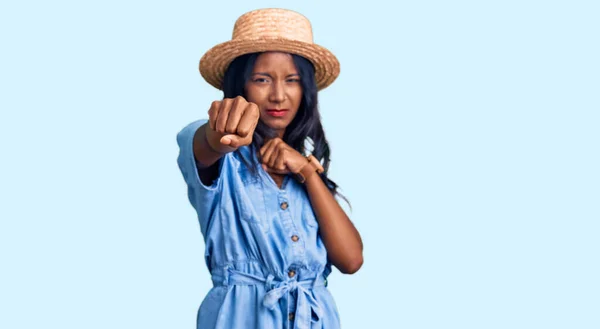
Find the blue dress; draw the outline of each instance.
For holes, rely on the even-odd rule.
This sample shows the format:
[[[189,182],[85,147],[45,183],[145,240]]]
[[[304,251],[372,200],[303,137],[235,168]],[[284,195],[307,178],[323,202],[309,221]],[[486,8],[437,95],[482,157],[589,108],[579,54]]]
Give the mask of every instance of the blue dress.
[[[219,162],[219,177],[209,186],[203,184],[199,177],[192,146],[194,134],[207,120],[203,119],[188,124],[176,135],[180,151],[177,161],[186,183],[189,201],[196,211],[205,243],[205,262],[212,277],[213,286],[200,305],[197,321],[197,329],[265,329],[286,328],[313,329],[317,328],[332,329],[340,328],[339,314],[334,300],[327,287],[327,278],[331,271],[331,265],[327,258],[327,251],[318,232],[319,226],[306,191],[296,180],[286,177],[280,189],[274,181],[261,167],[256,156],[246,147],[239,148],[245,158],[258,164],[259,178],[252,174],[236,152],[226,154]]]

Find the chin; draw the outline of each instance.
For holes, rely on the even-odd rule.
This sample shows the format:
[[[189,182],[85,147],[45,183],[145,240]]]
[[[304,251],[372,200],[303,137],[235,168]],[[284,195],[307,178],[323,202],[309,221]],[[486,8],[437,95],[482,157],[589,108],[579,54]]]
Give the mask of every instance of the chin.
[[[287,126],[288,125],[282,124],[277,124],[275,125],[271,124],[267,124],[267,126],[276,131],[285,130]]]
[[[286,121],[288,120],[284,120],[273,118],[266,118],[266,120],[264,119],[261,121],[265,122],[263,123],[272,129],[277,130],[282,130],[286,128],[286,127],[291,123]]]

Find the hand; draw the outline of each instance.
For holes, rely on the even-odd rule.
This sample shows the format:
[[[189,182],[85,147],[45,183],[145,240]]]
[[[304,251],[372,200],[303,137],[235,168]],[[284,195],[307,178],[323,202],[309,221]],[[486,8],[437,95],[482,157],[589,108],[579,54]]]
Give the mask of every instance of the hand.
[[[207,139],[210,146],[216,151],[224,153],[235,151],[237,148],[251,144],[254,131],[258,123],[260,117],[260,113],[257,105],[246,101],[243,97],[239,96],[233,99],[229,98],[213,102],[208,112],[209,116],[209,126],[206,130]]]
[[[270,140],[261,147],[260,152],[263,167],[267,172],[285,175],[291,173],[298,173],[303,166],[308,162],[307,158],[287,144],[280,138],[277,137]]]

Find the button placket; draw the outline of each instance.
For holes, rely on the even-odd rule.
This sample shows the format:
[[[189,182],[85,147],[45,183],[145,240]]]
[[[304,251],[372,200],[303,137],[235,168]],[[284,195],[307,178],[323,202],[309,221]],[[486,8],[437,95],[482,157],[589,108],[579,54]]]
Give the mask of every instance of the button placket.
[[[290,203],[286,191],[280,191],[278,194],[278,198],[279,208],[278,213],[284,228],[286,230],[285,233],[290,240],[288,240],[291,245],[292,256],[291,263],[298,262],[302,262],[304,254],[304,245],[300,239],[300,235],[293,221],[292,216],[293,207]]]

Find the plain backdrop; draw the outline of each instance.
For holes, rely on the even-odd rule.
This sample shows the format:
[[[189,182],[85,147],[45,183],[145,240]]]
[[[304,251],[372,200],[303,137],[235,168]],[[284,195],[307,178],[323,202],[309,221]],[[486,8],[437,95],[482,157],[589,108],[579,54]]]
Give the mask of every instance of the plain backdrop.
[[[206,117],[210,103],[222,94],[200,78],[198,60],[211,46],[230,39],[234,21],[243,13],[257,8],[278,7],[296,10],[311,19],[315,42],[331,49],[341,61],[341,74],[334,84],[320,93],[321,114],[332,149],[331,175],[352,203],[351,217],[364,239],[364,267],[353,276],[334,271],[329,281],[344,328],[470,328],[600,328],[600,161],[599,156],[600,126],[600,8],[597,1],[362,1],[358,2],[276,1],[56,1],[5,1],[0,6],[0,328],[194,328],[198,306],[212,285],[203,261],[204,243],[177,164],[176,133],[191,121]]]

